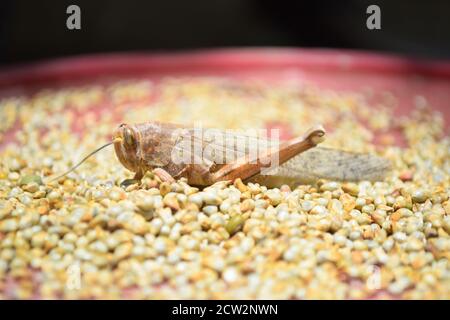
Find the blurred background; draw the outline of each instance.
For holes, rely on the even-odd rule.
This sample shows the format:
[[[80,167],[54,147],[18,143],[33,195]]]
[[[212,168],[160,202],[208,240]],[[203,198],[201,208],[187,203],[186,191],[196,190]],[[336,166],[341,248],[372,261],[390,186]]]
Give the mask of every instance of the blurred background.
[[[225,0],[200,0],[192,1],[170,0],[161,1],[129,0],[124,1],[88,0],[42,0],[38,1],[20,0],[0,0],[0,62],[2,66],[64,56],[104,52],[185,50],[192,49],[233,47],[278,46],[344,48],[370,50],[404,54],[417,57],[446,59],[450,57],[450,0],[419,1],[365,0],[327,1]],[[81,9],[81,30],[71,31],[66,28],[66,7],[76,3]],[[371,3],[381,7],[381,30],[367,30],[366,25],[366,9]]]

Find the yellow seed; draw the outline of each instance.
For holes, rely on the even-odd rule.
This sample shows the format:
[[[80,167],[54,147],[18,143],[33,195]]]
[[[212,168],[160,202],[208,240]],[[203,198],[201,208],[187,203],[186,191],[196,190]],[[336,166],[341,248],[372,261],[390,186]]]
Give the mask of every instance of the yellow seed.
[[[353,196],[357,197],[359,193],[359,187],[357,184],[353,183],[345,183],[347,184],[343,184],[342,187],[343,191],[344,191],[352,196]]]
[[[246,192],[248,189],[248,187],[244,184],[240,178],[239,178],[234,181],[234,185],[238,190],[242,192]]]
[[[171,185],[167,182],[162,182],[159,187],[161,195],[164,196],[170,192],[171,190]]]

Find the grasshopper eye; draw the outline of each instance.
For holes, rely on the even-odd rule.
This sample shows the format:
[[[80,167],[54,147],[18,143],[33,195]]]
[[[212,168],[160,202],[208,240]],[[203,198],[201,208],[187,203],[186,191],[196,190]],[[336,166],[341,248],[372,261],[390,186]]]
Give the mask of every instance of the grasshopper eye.
[[[129,128],[126,128],[123,132],[124,140],[126,145],[130,147],[136,147],[137,143],[137,142],[133,133]]]

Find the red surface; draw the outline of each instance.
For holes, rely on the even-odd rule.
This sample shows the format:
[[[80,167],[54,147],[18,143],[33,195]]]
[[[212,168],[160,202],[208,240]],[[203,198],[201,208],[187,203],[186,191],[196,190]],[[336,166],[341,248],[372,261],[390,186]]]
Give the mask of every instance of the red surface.
[[[251,78],[271,81],[282,80],[294,80],[300,83],[311,83],[323,88],[357,91],[369,91],[379,94],[390,92],[398,99],[401,113],[407,113],[418,95],[425,97],[430,104],[445,115],[446,123],[450,123],[450,61],[428,61],[369,53],[334,50],[271,49],[245,49],[202,51],[189,53],[167,54],[148,54],[142,53],[97,55],[68,58],[28,65],[18,66],[0,70],[0,96],[34,92],[37,88],[92,83],[98,81],[104,81],[127,78],[143,78],[156,79],[170,75],[196,75],[223,76],[235,78]]]

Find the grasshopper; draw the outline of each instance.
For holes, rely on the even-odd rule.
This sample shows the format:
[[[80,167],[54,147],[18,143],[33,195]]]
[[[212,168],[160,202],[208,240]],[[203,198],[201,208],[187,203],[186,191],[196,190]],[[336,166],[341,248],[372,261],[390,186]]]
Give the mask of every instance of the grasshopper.
[[[316,146],[325,139],[325,129],[320,125],[312,127],[302,136],[275,145],[269,138],[251,137],[223,130],[215,131],[221,133],[223,137],[208,139],[197,135],[194,129],[166,123],[149,122],[140,124],[121,124],[114,132],[112,141],[94,151],[67,172],[56,179],[75,169],[90,156],[109,145],[113,144],[117,158],[126,168],[135,173],[134,180],[140,180],[146,171],[151,170],[163,181],[171,182],[184,177],[190,185],[208,186],[220,181],[240,179],[270,186],[285,184],[293,185],[312,182],[320,178],[349,181],[368,180],[382,180],[391,166],[387,160],[374,155],[348,152]],[[182,155],[190,161],[181,162],[177,160],[177,155]],[[238,142],[251,141],[242,148],[238,148]],[[232,161],[222,161],[224,156]],[[234,142],[226,145],[225,140]]]

